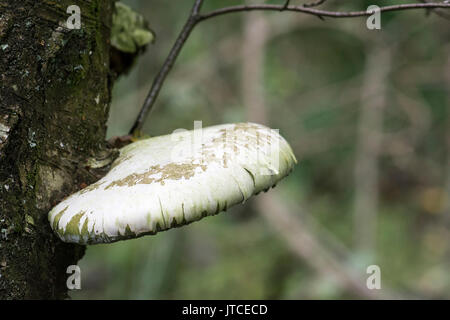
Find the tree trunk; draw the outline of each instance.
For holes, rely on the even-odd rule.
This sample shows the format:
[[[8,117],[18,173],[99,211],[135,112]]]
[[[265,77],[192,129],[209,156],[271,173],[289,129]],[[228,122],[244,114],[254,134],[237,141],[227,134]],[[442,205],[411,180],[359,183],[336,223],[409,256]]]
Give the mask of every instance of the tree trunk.
[[[54,235],[46,218],[49,210],[64,197],[97,180],[100,175],[97,168],[107,165],[115,154],[104,142],[110,97],[109,42],[113,0],[54,1],[50,0],[0,0],[0,231],[0,299],[55,299],[67,297],[67,266],[76,264],[83,255],[85,247],[64,243]],[[74,3],[81,8],[81,29],[68,29],[65,24],[70,15],[65,10]]]

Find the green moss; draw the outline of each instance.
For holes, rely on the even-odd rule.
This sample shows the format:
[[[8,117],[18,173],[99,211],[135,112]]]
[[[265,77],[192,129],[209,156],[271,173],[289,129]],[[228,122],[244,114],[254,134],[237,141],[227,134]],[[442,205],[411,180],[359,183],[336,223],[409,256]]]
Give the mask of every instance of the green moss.
[[[135,235],[135,234],[131,229],[127,223],[126,229],[125,227],[125,232],[124,236],[127,237],[134,237]]]
[[[84,235],[88,235],[88,219],[86,218],[82,227],[81,231],[81,235],[86,236]]]
[[[29,215],[25,215],[25,219],[26,223],[31,225],[35,225],[33,217]]]
[[[139,48],[143,47],[154,40],[154,33],[148,28],[142,15],[135,12],[129,7],[122,3],[116,2],[115,6],[116,10],[113,16],[113,24],[111,32],[111,45],[121,51],[129,53],[135,53]]]
[[[80,220],[86,212],[82,211],[81,212],[73,216],[69,223],[67,224],[65,228],[64,235],[76,235],[80,236],[80,230],[79,226]]]
[[[67,209],[68,207],[67,205],[64,209],[57,214],[55,216],[53,222],[53,230],[58,230],[59,222],[61,218],[61,217]]]
[[[110,30],[113,2],[95,0],[79,3],[82,13],[82,30],[68,31],[58,25],[67,18],[66,8],[73,3],[68,0],[21,1],[7,0],[1,11],[3,17],[8,16],[7,25],[0,25],[0,31],[3,37],[1,42],[9,45],[8,49],[1,52],[10,64],[0,64],[0,73],[5,75],[4,90],[0,88],[3,104],[15,112],[21,120],[12,129],[8,144],[2,151],[0,170],[0,185],[8,184],[9,190],[0,190],[0,220],[2,229],[8,229],[8,241],[1,243],[2,257],[9,267],[1,271],[0,284],[0,299],[46,299],[65,298],[67,293],[65,269],[67,265],[76,264],[84,252],[84,247],[65,243],[56,237],[50,227],[47,217],[48,211],[65,196],[73,193],[81,182],[92,184],[96,178],[79,167],[88,157],[94,157],[103,150],[111,82],[109,71]],[[77,215],[67,226],[66,232],[76,234],[87,232],[87,221],[79,226],[81,216]],[[64,212],[59,210],[53,214],[53,226],[57,233]],[[10,25],[15,27],[14,32],[5,32]],[[52,180],[56,173],[59,177],[57,184]],[[99,94],[101,103],[95,103]],[[11,95],[12,88],[17,88]]]

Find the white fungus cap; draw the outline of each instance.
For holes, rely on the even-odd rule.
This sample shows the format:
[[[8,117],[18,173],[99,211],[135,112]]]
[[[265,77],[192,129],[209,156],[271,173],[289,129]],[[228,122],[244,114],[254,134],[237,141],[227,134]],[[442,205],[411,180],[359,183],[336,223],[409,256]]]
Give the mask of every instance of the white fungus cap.
[[[296,159],[289,145],[277,131],[258,124],[250,123],[238,123],[221,125],[189,131],[184,130],[168,135],[151,138],[135,142],[121,149],[119,157],[113,162],[111,170],[102,179],[65,199],[51,210],[48,217],[52,228],[63,241],[82,244],[107,243],[125,239],[134,238],[187,224],[209,215],[214,215],[236,204],[241,203],[253,195],[267,190],[292,171]]]

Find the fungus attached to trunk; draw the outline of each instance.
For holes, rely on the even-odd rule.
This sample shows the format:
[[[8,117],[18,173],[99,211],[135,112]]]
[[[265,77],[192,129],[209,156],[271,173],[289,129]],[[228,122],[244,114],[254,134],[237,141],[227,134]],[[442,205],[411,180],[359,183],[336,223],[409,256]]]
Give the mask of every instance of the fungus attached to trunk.
[[[100,180],[65,199],[49,212],[49,220],[52,228],[63,241],[84,244],[106,243],[130,238],[134,238],[187,224],[209,215],[214,215],[236,204],[241,203],[253,195],[267,190],[291,172],[296,161],[290,146],[276,131],[255,123],[238,123],[221,125],[190,131],[181,131],[168,135],[146,139],[131,144],[121,149],[119,157],[113,162],[111,170]]]

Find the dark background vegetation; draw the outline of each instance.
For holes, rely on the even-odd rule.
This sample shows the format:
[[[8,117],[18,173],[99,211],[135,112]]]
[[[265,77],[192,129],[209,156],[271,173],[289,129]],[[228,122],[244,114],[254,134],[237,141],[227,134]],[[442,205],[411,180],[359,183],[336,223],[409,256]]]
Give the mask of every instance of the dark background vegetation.
[[[274,189],[226,212],[182,228],[130,241],[88,247],[85,257],[79,262],[82,272],[82,290],[70,292],[71,298],[204,299],[296,299],[365,298],[366,267],[373,264],[381,267],[382,289],[377,293],[382,297],[450,298],[450,98],[450,22],[433,14],[426,16],[424,11],[405,11],[382,15],[382,30],[367,30],[365,18],[325,20],[297,13],[258,12],[228,15],[203,22],[196,27],[181,54],[144,129],[145,134],[153,136],[169,133],[178,128],[193,129],[193,120],[202,120],[204,126],[227,122],[256,121],[278,129],[291,144],[300,163],[294,172]],[[132,0],[124,1],[147,18],[157,37],[129,74],[120,78],[114,88],[108,136],[124,135],[128,132],[149,88],[153,78],[189,12],[193,1]],[[363,10],[372,4],[387,5],[390,1],[362,1],[340,4],[330,1],[328,8]],[[203,10],[241,2],[235,1],[207,0]],[[345,277],[360,277],[362,289],[348,283]]]

